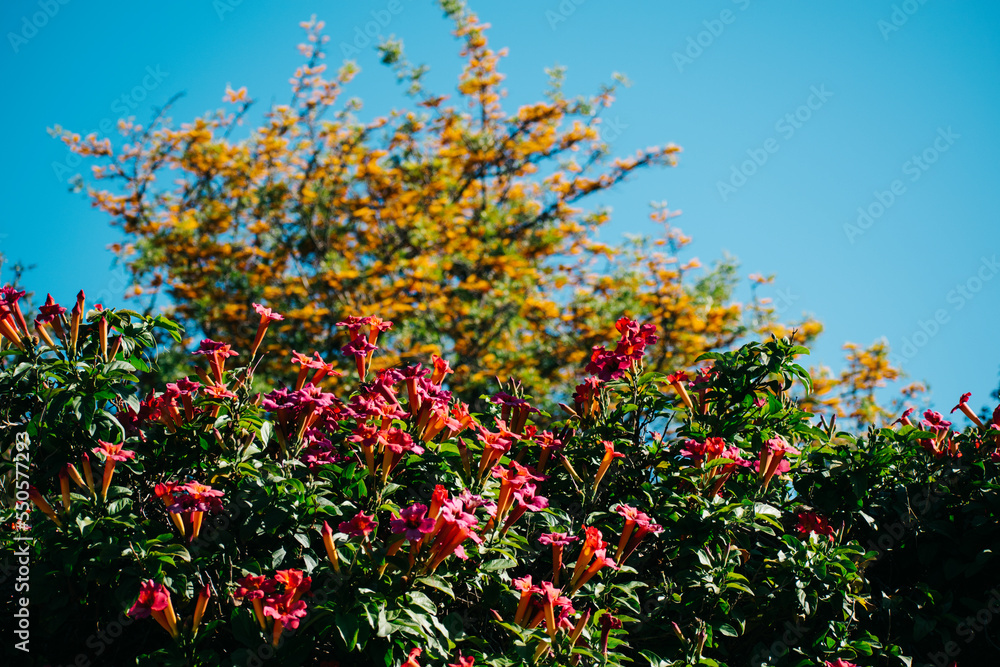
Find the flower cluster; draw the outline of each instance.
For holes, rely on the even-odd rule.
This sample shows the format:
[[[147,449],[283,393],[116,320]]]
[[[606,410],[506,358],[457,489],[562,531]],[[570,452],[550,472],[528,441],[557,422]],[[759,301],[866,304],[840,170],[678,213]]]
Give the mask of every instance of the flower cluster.
[[[589,362],[586,368],[586,372],[596,375],[599,379],[606,382],[620,378],[629,370],[642,359],[643,353],[647,346],[655,344],[659,338],[656,334],[656,327],[652,324],[640,325],[635,321],[623,316],[616,323],[616,328],[621,336],[614,350],[609,351],[603,346],[594,346]]]
[[[834,536],[835,531],[826,518],[816,512],[810,511],[800,511],[797,516],[798,520],[796,529],[800,534],[807,535],[814,534],[826,536],[832,540]]]
[[[236,582],[238,587],[233,595],[238,600],[247,599],[251,601],[256,619],[261,629],[271,633],[273,645],[278,646],[284,628],[296,629],[307,614],[307,603],[300,598],[310,590],[312,579],[300,570],[294,569],[278,570],[273,578],[267,578],[261,575],[247,574]]]
[[[108,400],[126,436],[119,444],[94,438],[74,463],[55,451],[55,484],[27,490],[31,504],[50,519],[32,528],[43,534],[68,534],[79,540],[117,530],[119,513],[138,525],[148,516],[153,522],[130,550],[151,566],[129,614],[155,620],[170,636],[158,638],[179,654],[200,645],[229,650],[260,630],[277,651],[292,653],[323,631],[321,664],[349,664],[370,650],[390,664],[446,663],[463,667],[496,658],[471,641],[477,657],[457,652],[459,639],[439,618],[452,609],[463,613],[483,599],[497,600],[497,643],[541,664],[575,664],[589,655],[615,666],[636,658],[651,636],[629,619],[655,599],[668,611],[645,612],[673,630],[656,650],[673,657],[723,655],[730,635],[717,627],[733,608],[759,603],[763,615],[775,610],[765,595],[744,599],[749,583],[777,591],[805,569],[852,606],[863,598],[857,523],[847,510],[828,506],[820,474],[841,475],[853,464],[844,456],[837,467],[822,468],[823,457],[854,455],[869,443],[815,447],[825,434],[802,421],[793,397],[776,390],[775,375],[796,375],[791,344],[774,341],[750,374],[722,354],[693,375],[644,373],[641,356],[653,331],[623,318],[619,346],[601,357],[626,359],[626,383],[591,376],[561,423],[552,423],[516,381],[501,385],[481,414],[451,393],[451,364],[435,354],[430,364],[380,368],[381,359],[356,353],[361,381],[342,399],[336,369],[319,355],[293,354],[288,385],[267,391],[252,375],[256,352],[247,367],[227,371],[223,365],[235,352],[226,344],[206,340],[197,353],[210,361],[197,380],[183,378],[137,401],[126,394]],[[933,457],[911,447],[909,411],[900,420],[907,428],[873,430],[868,437],[906,440],[909,458],[937,462],[940,453],[973,454],[993,471],[1000,414],[961,433],[936,412],[926,411],[917,438],[930,441]],[[94,309],[76,340],[83,354],[100,362],[105,354],[135,354],[136,344],[114,312]],[[159,482],[153,490],[177,531],[157,530],[146,487],[111,491],[112,476],[140,472]],[[344,320],[361,352],[388,326],[377,317]],[[101,352],[102,318],[126,337],[120,349]],[[215,529],[247,505],[253,513],[217,542]],[[223,591],[221,615],[202,626],[214,585]],[[733,377],[761,379],[744,394],[730,396]],[[727,527],[751,517],[767,530],[732,531]],[[325,599],[331,577],[354,593]],[[846,655],[858,634],[833,629]],[[261,306],[261,331],[282,320]],[[791,486],[770,481],[799,465]],[[815,613],[841,612],[835,601],[821,600]],[[104,473],[96,483],[90,457],[104,458]],[[835,653],[822,648],[809,658],[820,663]],[[705,585],[685,586],[684,569]],[[203,529],[205,516],[219,513],[233,509]],[[826,516],[801,504],[813,498]],[[744,456],[762,443],[755,463]],[[836,532],[827,515],[845,520]],[[969,413],[965,394],[955,410]],[[60,337],[71,340],[72,318]],[[19,330],[12,306],[6,317]]]
[[[224,492],[192,480],[184,484],[171,481],[157,484],[154,490],[156,496],[162,500],[172,521],[182,536],[186,536],[189,542],[198,539],[205,513],[215,514],[224,510],[222,499]]]

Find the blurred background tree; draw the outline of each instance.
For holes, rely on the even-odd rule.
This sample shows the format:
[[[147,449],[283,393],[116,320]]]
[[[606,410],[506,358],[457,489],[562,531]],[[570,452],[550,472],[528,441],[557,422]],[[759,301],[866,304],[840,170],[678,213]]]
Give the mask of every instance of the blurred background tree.
[[[395,324],[378,342],[388,353],[377,357],[384,366],[426,359],[434,351],[449,360],[461,379],[451,388],[467,399],[477,397],[496,377],[521,379],[529,392],[556,398],[572,390],[591,346],[608,339],[608,324],[624,314],[656,325],[661,338],[649,356],[657,370],[688,368],[701,352],[726,348],[749,335],[792,334],[805,344],[822,330],[814,319],[783,323],[772,305],[756,299],[744,304],[733,298],[739,281],[736,263],[728,258],[698,273],[699,261],[680,257],[690,239],[670,223],[675,213],[656,203],[650,216],[665,227],[659,238],[632,238],[617,247],[598,242],[595,233],[610,218],[608,209],[583,205],[644,167],[674,166],[680,148],[671,144],[613,158],[601,134],[601,113],[611,105],[621,77],[589,97],[567,98],[562,92],[563,70],[549,70],[550,86],[543,100],[507,111],[499,64],[505,53],[489,48],[484,25],[463,3],[444,1],[440,5],[454,23],[464,62],[454,99],[427,91],[422,80],[427,68],[408,63],[400,41],[388,40],[379,47],[383,63],[395,69],[415,105],[363,123],[357,116],[362,103],[343,94],[358,68],[348,61],[332,76],[325,65],[323,22],[306,21],[307,41],[299,47],[306,62],[294,74],[290,102],[265,109],[255,130],[241,130],[255,104],[246,89],[226,91],[227,107],[176,127],[162,109],[148,126],[120,122],[123,144],[60,130],[62,139],[77,153],[94,160],[89,197],[125,232],[126,242],[115,248],[136,280],[135,295],[161,295],[191,336],[224,340],[245,351],[257,330],[251,303],[260,301],[286,316],[266,342],[270,350],[318,351],[328,362],[348,340],[335,324],[351,315],[377,315]],[[287,359],[270,356],[257,376],[290,375]]]

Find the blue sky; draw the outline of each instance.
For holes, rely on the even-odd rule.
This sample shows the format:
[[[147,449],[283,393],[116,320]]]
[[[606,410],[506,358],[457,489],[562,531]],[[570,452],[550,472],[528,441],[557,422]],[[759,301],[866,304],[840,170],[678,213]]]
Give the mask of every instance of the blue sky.
[[[996,210],[997,156],[1000,150],[1000,4],[983,0],[849,0],[779,3],[748,0],[613,3],[596,0],[507,0],[472,4],[491,25],[492,45],[511,49],[504,63],[511,107],[539,99],[546,82],[543,67],[567,66],[567,94],[591,93],[618,71],[632,80],[606,118],[619,129],[614,145],[619,153],[672,141],[684,148],[679,167],[643,173],[600,201],[614,209],[602,240],[657,231],[647,218],[648,202],[665,200],[685,213],[674,222],[695,239],[689,253],[707,263],[728,253],[740,259],[743,273],[777,274],[774,285],[761,289],[791,318],[810,312],[827,326],[809,362],[840,366],[844,341],[868,344],[885,336],[910,378],[929,382],[937,408],[950,408],[962,391],[973,391],[972,406],[993,405],[988,393],[997,386],[1000,352],[994,330],[1000,298],[1000,233]],[[186,93],[171,115],[180,122],[219,106],[226,85],[243,86],[260,102],[287,100],[288,79],[298,62],[299,22],[314,14],[327,22],[332,65],[357,38],[362,47],[354,57],[363,70],[350,89],[374,116],[404,102],[393,76],[362,41],[365,29],[403,38],[410,60],[431,64],[430,88],[450,92],[461,65],[448,23],[430,0],[317,1],[187,0],[168,3],[104,2],[99,9],[80,0],[11,1],[0,6],[0,71],[6,96],[0,119],[9,130],[7,157],[0,166],[0,253],[36,266],[26,281],[33,290],[67,302],[80,287],[109,303],[120,303],[126,282],[106,246],[119,236],[81,194],[69,193],[67,151],[45,131],[57,124],[84,134],[132,113],[143,123],[153,108],[177,92]]]

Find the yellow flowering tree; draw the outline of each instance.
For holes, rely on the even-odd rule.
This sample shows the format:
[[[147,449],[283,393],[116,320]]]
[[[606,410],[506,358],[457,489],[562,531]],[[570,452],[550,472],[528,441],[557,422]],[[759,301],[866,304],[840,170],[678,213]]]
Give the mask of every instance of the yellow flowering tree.
[[[136,279],[135,294],[163,293],[187,330],[245,347],[256,331],[245,326],[252,302],[263,302],[285,314],[267,351],[317,349],[329,361],[347,340],[334,325],[350,315],[377,315],[397,324],[382,338],[384,366],[409,361],[436,351],[448,358],[457,372],[457,391],[473,397],[495,377],[517,377],[535,393],[564,388],[593,343],[606,339],[608,324],[624,314],[654,323],[664,335],[650,356],[657,369],[688,367],[700,353],[728,346],[750,332],[778,325],[765,309],[734,302],[735,266],[725,262],[692,278],[698,260],[682,261],[680,251],[691,240],[669,224],[672,215],[664,206],[654,208],[652,218],[666,226],[663,236],[614,247],[597,242],[595,233],[609,218],[608,210],[584,205],[642,168],[673,165],[681,149],[671,144],[613,158],[600,132],[601,112],[613,103],[617,82],[588,97],[568,98],[562,91],[562,71],[554,70],[544,100],[507,111],[499,66],[505,51],[489,48],[485,25],[460,2],[441,2],[455,26],[465,63],[454,98],[432,94],[421,82],[425,69],[409,64],[398,41],[381,45],[382,61],[396,70],[415,106],[366,121],[359,119],[360,101],[344,99],[346,87],[359,70],[350,62],[331,75],[324,62],[323,22],[303,23],[308,39],[300,48],[306,62],[294,73],[290,103],[270,106],[252,131],[240,129],[257,107],[246,89],[226,91],[227,107],[176,127],[161,113],[147,126],[121,122],[124,144],[115,148],[109,139],[61,132],[70,149],[95,161],[89,196],[124,232],[127,241],[116,248]],[[799,329],[803,341],[819,331],[818,323]],[[260,370],[280,368],[272,354]]]

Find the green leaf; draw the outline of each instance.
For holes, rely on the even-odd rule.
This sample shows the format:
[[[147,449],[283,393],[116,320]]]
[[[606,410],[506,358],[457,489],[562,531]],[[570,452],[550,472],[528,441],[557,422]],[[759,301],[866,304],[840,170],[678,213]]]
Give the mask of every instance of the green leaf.
[[[638,653],[646,659],[651,667],[669,667],[670,663],[667,661],[662,659],[658,656],[650,651],[646,650],[640,650]]]
[[[348,652],[353,651],[357,643],[360,626],[359,624],[360,616],[353,610],[345,612],[337,611],[335,615],[335,624],[341,637],[344,641]]]
[[[730,589],[736,589],[742,591],[751,595],[754,595],[754,591],[747,586],[741,583],[737,582],[731,582],[726,584],[725,588]]]
[[[740,635],[735,628],[728,624],[721,624],[717,629],[718,632],[723,635],[729,637],[736,637]]]
[[[414,583],[422,584],[440,591],[446,594],[453,599],[456,599],[452,588],[445,580],[440,577],[432,575],[429,575],[416,579]]]
[[[480,568],[484,571],[493,572],[508,569],[517,565],[517,561],[511,558],[499,558],[487,562]]]
[[[410,603],[422,610],[427,612],[432,615],[437,614],[437,607],[433,601],[423,593],[416,591],[411,591],[405,595],[410,602]]]
[[[301,555],[305,564],[307,573],[311,573],[318,565],[318,561],[308,552],[306,552]]]
[[[119,375],[123,372],[130,374],[136,370],[136,367],[132,364],[128,362],[119,360],[115,360],[107,364],[103,369],[103,373],[110,376],[113,373],[118,373]]]
[[[156,552],[166,555],[174,556],[178,557],[187,562],[191,562],[191,556],[187,549],[183,546],[178,544],[170,544],[172,545],[167,545],[157,548]]]
[[[139,356],[133,355],[128,358],[128,363],[136,370],[142,372],[149,372],[150,368]]]
[[[382,637],[387,637],[398,627],[397,625],[389,622],[385,609],[381,609],[379,612],[377,626],[377,636]]]
[[[82,536],[85,537],[90,534],[94,527],[94,522],[92,519],[78,515],[75,520]]]

